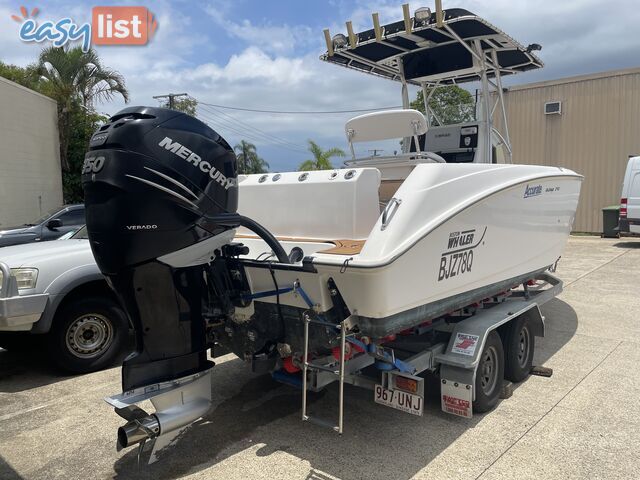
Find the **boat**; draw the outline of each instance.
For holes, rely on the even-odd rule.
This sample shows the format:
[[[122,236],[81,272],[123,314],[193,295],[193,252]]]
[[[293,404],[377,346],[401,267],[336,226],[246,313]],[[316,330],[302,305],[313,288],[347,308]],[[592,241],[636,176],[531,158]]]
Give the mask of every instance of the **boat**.
[[[495,343],[498,329],[519,318],[519,335],[543,334],[544,321],[536,307],[562,286],[548,274],[560,258],[575,217],[582,177],[566,168],[512,164],[501,77],[541,67],[535,44],[525,47],[474,13],[461,9],[417,9],[412,17],[407,4],[401,21],[382,26],[373,14],[373,29],[356,34],[348,21],[346,35],[325,33],[327,49],[321,60],[400,83],[404,108],[363,114],[346,122],[345,133],[353,157],[336,170],[237,175],[233,151],[220,135],[196,119],[172,110],[133,106],[118,113],[93,136],[83,170],[88,233],[96,261],[121,300],[136,331],[137,350],[123,364],[123,393],[106,399],[127,422],[118,432],[118,449],[152,440],[152,457],[210,407],[213,364],[206,352],[232,351],[258,372],[271,372],[275,379],[303,389],[302,420],[313,420],[306,410],[306,391],[320,389],[334,381],[340,382],[340,416],[336,430],[342,434],[343,383],[364,384],[357,376],[368,366],[382,372],[379,403],[384,403],[384,390],[411,386],[410,400],[420,404],[421,371],[439,372],[449,391],[443,395],[443,409],[463,416],[495,406],[501,376],[495,358],[488,391],[476,373],[486,347],[502,352]],[[455,125],[439,124],[427,101],[435,88],[474,81],[480,85],[475,119]],[[358,143],[400,138],[402,152],[387,156],[357,156]],[[425,345],[420,355],[408,358],[392,345],[406,336],[417,336]],[[520,374],[507,358],[506,371],[519,380],[529,371],[534,344],[525,342]],[[408,85],[418,85],[424,92],[426,115],[409,107]],[[157,410],[150,415],[136,404],[150,399]],[[502,116],[502,133],[493,118],[496,111]],[[493,306],[487,321],[482,310]],[[519,298],[516,308],[504,302]]]

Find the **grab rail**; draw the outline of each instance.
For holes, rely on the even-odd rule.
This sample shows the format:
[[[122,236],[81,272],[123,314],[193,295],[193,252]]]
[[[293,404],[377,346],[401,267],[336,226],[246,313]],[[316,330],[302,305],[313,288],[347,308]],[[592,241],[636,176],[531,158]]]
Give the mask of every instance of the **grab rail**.
[[[397,210],[402,202],[402,200],[394,197],[389,200],[389,201],[384,210],[382,214],[381,226],[381,230],[385,230],[391,221]],[[393,211],[391,211],[394,205]]]

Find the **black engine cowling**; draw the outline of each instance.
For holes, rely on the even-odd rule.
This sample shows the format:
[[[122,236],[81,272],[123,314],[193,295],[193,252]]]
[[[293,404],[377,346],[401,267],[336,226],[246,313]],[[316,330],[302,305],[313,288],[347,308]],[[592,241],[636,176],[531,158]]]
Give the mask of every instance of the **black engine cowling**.
[[[236,159],[232,149],[222,137],[202,122],[181,112],[161,108],[132,107],[120,111],[93,135],[84,163],[82,179],[85,195],[87,230],[96,262],[121,300],[136,332],[136,350],[123,364],[123,389],[126,390],[187,375],[207,368],[205,331],[202,309],[206,302],[205,267],[195,264],[176,265],[162,261],[163,257],[213,239],[239,225]]]

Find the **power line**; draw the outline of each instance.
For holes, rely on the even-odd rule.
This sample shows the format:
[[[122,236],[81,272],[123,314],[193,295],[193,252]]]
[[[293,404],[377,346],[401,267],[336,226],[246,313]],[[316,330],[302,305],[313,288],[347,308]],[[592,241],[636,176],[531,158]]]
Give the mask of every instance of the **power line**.
[[[362,109],[343,110],[323,111],[282,111],[276,110],[254,109],[239,107],[234,107],[216,104],[207,103],[196,99],[200,104],[218,108],[250,112],[258,113],[281,114],[332,114],[355,113],[402,108],[401,106],[391,106]]]
[[[215,117],[215,119],[203,114],[201,109],[199,115],[207,119],[217,125],[221,125],[223,129],[228,129],[240,135],[261,143],[266,143],[302,153],[306,151],[302,147],[292,144],[276,141],[273,137],[259,132],[259,131],[251,129],[238,122],[231,123],[219,115],[215,112],[211,112]]]
[[[289,141],[283,138],[277,136],[273,134],[260,129],[249,123],[245,121],[242,121],[222,111],[212,108],[215,113],[223,116],[241,127],[248,128],[253,132],[254,131],[263,136],[270,141],[273,140],[280,143],[292,146],[292,147],[304,150],[306,153],[306,146],[302,146]]]
[[[223,130],[226,129],[231,131],[244,138],[260,143],[268,143],[276,147],[296,152],[297,153],[307,153],[307,151],[300,148],[295,148],[279,143],[277,143],[270,139],[262,137],[257,134],[242,128],[243,127],[235,127],[226,122],[223,121],[219,118],[214,119],[200,112],[198,116],[206,122],[212,125],[219,130]]]
[[[291,142],[266,132],[244,122],[242,122],[231,116],[221,111],[211,108],[211,109],[198,105],[201,109],[201,115],[203,110],[216,116],[215,120],[205,115],[204,117],[213,122],[221,125],[241,135],[254,138],[263,143],[267,143],[301,153],[308,153],[305,147]]]

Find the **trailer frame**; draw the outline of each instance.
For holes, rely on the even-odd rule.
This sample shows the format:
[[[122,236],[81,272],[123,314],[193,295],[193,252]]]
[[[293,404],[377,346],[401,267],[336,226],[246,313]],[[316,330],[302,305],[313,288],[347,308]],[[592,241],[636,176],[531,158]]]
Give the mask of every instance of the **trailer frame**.
[[[407,356],[405,351],[400,368],[382,369],[379,379],[362,372],[384,357],[387,362],[390,354],[393,359],[400,355],[396,342],[376,345],[347,359],[346,347],[355,334],[347,331],[357,324],[357,318],[349,317],[335,327],[340,331],[341,343],[339,359],[331,355],[309,361],[307,349],[302,362],[302,420],[331,428],[342,435],[344,418],[344,383],[372,390],[380,388],[393,392],[399,391],[421,397],[423,406],[425,394],[425,378],[419,375],[426,372],[437,374],[440,379],[441,409],[447,413],[469,418],[473,416],[473,403],[476,399],[476,377],[480,360],[490,333],[525,315],[533,336],[543,337],[545,333],[545,319],[539,308],[562,291],[563,282],[548,271],[537,274],[516,290],[511,290],[506,294],[460,307],[460,314],[467,317],[455,322],[437,320],[427,327],[416,327],[414,335],[403,336],[405,343],[410,343],[414,353]],[[338,424],[309,414],[307,402],[307,390],[319,392],[334,382],[339,382]],[[434,343],[419,339],[425,332],[434,330],[448,334],[447,340]],[[305,314],[305,345],[308,345],[308,326],[314,323],[327,323]],[[397,387],[399,377],[412,386],[412,392]],[[282,381],[284,377],[273,375],[276,379]],[[413,413],[422,415],[422,409]]]

